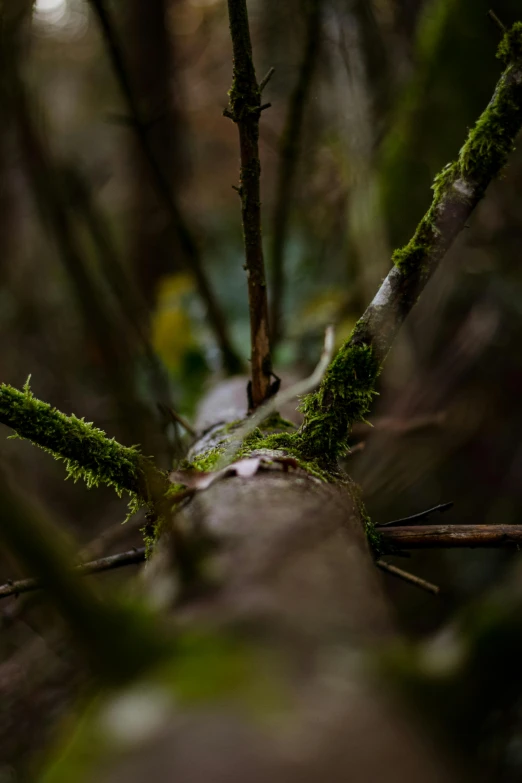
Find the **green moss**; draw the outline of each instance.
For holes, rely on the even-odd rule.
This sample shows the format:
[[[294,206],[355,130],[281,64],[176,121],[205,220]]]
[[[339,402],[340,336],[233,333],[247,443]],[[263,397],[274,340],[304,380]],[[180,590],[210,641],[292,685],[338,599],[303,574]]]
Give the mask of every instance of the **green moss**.
[[[150,460],[146,458],[134,447],[126,447],[107,437],[104,432],[74,415],[67,416],[46,403],[39,400],[31,392],[28,380],[22,392],[6,384],[0,384],[0,422],[15,430],[17,436],[25,438],[50,453],[57,459],[65,462],[67,474],[75,480],[82,479],[91,487],[104,483],[114,489],[120,495],[126,491],[143,500],[148,496],[148,472],[158,473]]]
[[[304,397],[300,407],[304,414],[304,422],[298,434],[303,457],[320,459],[323,464],[330,465],[347,452],[347,438],[351,425],[357,421],[362,421],[370,409],[376,393],[375,384],[381,368],[371,346],[364,344],[351,344],[356,334],[357,326],[354,334],[341,348],[332,362],[320,387],[317,391]]]
[[[446,165],[435,177],[432,188],[434,194],[430,208],[419,224],[414,235],[407,245],[394,251],[392,255],[392,261],[401,271],[407,275],[412,272],[422,270],[434,243],[440,234],[436,224],[437,210],[447,192],[460,173],[460,167],[458,161]]]
[[[209,472],[213,470],[224,450],[223,446],[216,446],[196,456],[191,460],[186,460],[181,463],[180,468],[183,470],[194,470],[202,472]]]
[[[514,140],[522,122],[522,85],[510,78],[510,69],[500,81],[493,99],[483,113],[470,133],[459,155],[460,174],[477,182],[481,196],[490,181],[500,173],[514,147]]]
[[[516,22],[511,29],[506,32],[498,48],[497,56],[505,65],[522,62],[522,22]]]
[[[284,418],[277,412],[275,412],[268,417],[261,423],[260,428],[263,430],[295,430],[296,426],[290,421]]]
[[[407,245],[394,251],[392,258],[393,263],[406,275],[412,272],[422,270],[432,247],[435,238],[438,233],[433,221],[430,212],[421,220],[414,235]]]
[[[247,457],[257,451],[281,451],[295,459],[300,468],[321,481],[330,482],[339,479],[340,475],[335,465],[325,465],[321,460],[307,457],[303,454],[302,442],[298,432],[266,434],[257,427],[245,440],[236,455],[236,459]]]
[[[372,553],[375,558],[379,557],[387,552],[387,549],[384,543],[381,535],[376,528],[375,524],[367,513],[364,505],[361,501],[359,505],[359,509],[364,526],[364,530]]]
[[[241,419],[237,419],[224,425],[218,432],[224,434],[224,435],[228,434],[233,431],[242,424],[243,420]]]
[[[367,512],[362,496],[362,492],[360,486],[354,482],[351,482],[351,494],[354,503],[363,523],[365,533],[373,556],[377,558],[386,553],[387,548],[383,541],[382,537]]]

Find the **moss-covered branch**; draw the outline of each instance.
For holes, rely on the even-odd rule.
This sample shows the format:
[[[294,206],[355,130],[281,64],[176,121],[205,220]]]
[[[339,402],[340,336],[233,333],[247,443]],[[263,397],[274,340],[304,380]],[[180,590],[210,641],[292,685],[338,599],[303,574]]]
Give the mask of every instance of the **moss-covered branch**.
[[[346,439],[351,423],[365,418],[375,394],[375,382],[383,362],[402,323],[413,307],[426,284],[485,192],[490,182],[500,174],[514,145],[515,139],[522,125],[522,23],[518,22],[506,34],[499,47],[498,56],[506,65],[491,101],[471,131],[455,162],[447,165],[435,179],[433,201],[409,243],[393,254],[394,266],[348,340],[337,354],[318,391],[303,399],[304,423],[298,435],[302,449],[312,457],[317,456],[332,460],[346,451]]]
[[[67,473],[75,479],[83,478],[89,487],[104,483],[112,487],[119,493],[127,491],[145,501],[153,499],[163,481],[162,474],[155,468],[151,460],[145,457],[135,448],[126,447],[107,437],[104,432],[74,415],[67,416],[46,403],[39,400],[33,395],[27,382],[22,392],[6,384],[0,384],[0,422],[13,429],[17,435],[28,440],[53,454],[56,458],[65,460]]]

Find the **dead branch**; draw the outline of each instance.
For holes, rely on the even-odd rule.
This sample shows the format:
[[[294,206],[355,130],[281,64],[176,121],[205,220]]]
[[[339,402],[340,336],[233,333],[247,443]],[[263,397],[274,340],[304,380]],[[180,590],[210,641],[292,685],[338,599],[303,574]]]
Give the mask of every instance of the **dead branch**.
[[[246,0],[228,0],[229,21],[233,48],[233,82],[229,93],[230,103],[224,114],[237,124],[239,133],[241,166],[239,193],[241,200],[243,228],[248,286],[251,336],[251,371],[252,375],[250,409],[256,408],[270,396],[272,371],[268,322],[268,308],[261,228],[260,175],[260,165],[258,144],[261,107],[261,91],[257,81],[253,62]]]
[[[99,573],[120,568],[129,565],[141,563],[145,560],[145,548],[135,548],[129,551],[109,556],[85,563],[79,565],[74,568],[75,572],[83,576]],[[45,584],[41,580],[33,578],[29,578],[12,582],[10,581],[5,584],[0,586],[0,599],[15,595],[16,596],[29,592],[44,588]]]
[[[454,503],[451,501],[430,508],[426,510],[407,517],[394,520],[377,525],[379,528],[387,526],[411,525],[415,525],[420,521],[426,519],[434,513],[443,513],[453,507]]]
[[[375,564],[380,569],[406,582],[435,595],[440,594],[440,588],[436,585],[393,565],[381,560],[377,560]]]
[[[394,527],[382,529],[378,529],[384,543],[404,549],[468,548],[518,548],[522,546],[522,525],[432,525]]]

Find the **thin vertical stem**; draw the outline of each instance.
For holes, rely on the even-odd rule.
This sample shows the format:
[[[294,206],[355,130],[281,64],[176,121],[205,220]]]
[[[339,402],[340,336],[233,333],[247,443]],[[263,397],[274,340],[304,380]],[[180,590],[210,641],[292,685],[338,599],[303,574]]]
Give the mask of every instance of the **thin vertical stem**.
[[[251,370],[252,374],[250,408],[258,407],[271,393],[271,362],[268,323],[268,307],[261,232],[260,167],[258,144],[261,107],[261,91],[257,81],[253,62],[246,0],[228,0],[229,21],[233,48],[233,83],[229,93],[230,101],[229,107],[224,113],[238,125],[241,163],[239,193],[241,198],[242,216],[248,285],[251,334]]]

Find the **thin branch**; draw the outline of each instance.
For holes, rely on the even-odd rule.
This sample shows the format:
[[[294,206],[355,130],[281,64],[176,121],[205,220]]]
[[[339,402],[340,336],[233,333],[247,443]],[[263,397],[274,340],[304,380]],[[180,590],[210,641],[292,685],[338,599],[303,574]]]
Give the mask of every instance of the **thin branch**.
[[[395,526],[403,524],[408,525],[414,525],[421,521],[426,519],[434,513],[443,513],[453,507],[454,503],[453,501],[442,504],[440,504],[425,511],[403,518],[383,523],[377,526],[379,529],[383,527]]]
[[[507,32],[507,28],[502,22],[494,11],[490,8],[487,15],[497,27],[503,35]]]
[[[280,410],[283,405],[311,391],[319,385],[328,367],[332,357],[334,348],[334,328],[330,326],[326,329],[323,349],[318,364],[311,375],[288,388],[276,394],[255,411],[253,415],[247,418],[239,428],[232,433],[232,437],[216,466],[215,470],[225,467],[233,458],[238,449],[245,439],[270,416]]]
[[[406,582],[435,595],[440,594],[440,588],[436,585],[408,572],[382,560],[375,561],[375,565],[382,570]]]
[[[126,566],[140,563],[145,560],[145,548],[135,548],[129,551],[105,557],[75,566],[74,572],[84,576],[116,569]],[[0,599],[8,597],[13,595],[17,596],[29,592],[45,588],[45,583],[38,579],[30,578],[8,583],[0,586]]]
[[[241,162],[239,191],[241,202],[249,301],[251,340],[251,370],[252,374],[250,408],[255,409],[270,396],[272,369],[269,338],[267,296],[261,230],[260,165],[258,143],[261,106],[261,92],[257,81],[253,62],[246,0],[228,0],[229,21],[233,48],[233,82],[229,94],[228,114],[238,126]]]
[[[150,171],[151,178],[159,198],[165,207],[179,239],[188,271],[194,275],[199,293],[207,309],[209,320],[221,351],[224,365],[230,374],[240,371],[242,364],[231,343],[224,314],[215,296],[203,264],[198,246],[187,224],[160,163],[157,159],[151,146],[148,133],[149,124],[142,115],[129,75],[122,47],[104,0],[90,0],[97,17],[103,36],[112,67],[127,106],[131,126],[134,130],[139,144]]]
[[[81,562],[102,557],[104,552],[125,541],[130,545],[130,541],[143,524],[142,519],[135,515],[124,524],[120,521],[109,526],[83,546],[77,554],[77,560]],[[5,629],[23,618],[26,611],[36,604],[39,598],[35,593],[29,593],[10,605],[0,615],[0,628]]]
[[[461,548],[517,548],[522,547],[522,525],[434,525],[416,526],[397,527],[378,529],[384,543],[404,549]]]
[[[407,245],[393,254],[394,265],[346,343],[340,349],[325,377],[320,389],[303,401],[304,419],[300,434],[305,449],[309,455],[334,459],[346,451],[346,438],[351,424],[364,418],[372,405],[376,381],[384,360],[402,323],[417,301],[424,288],[483,196],[489,184],[504,168],[522,124],[522,60],[518,54],[522,41],[522,24],[518,23],[506,34],[499,48],[499,56],[507,66],[498,83],[493,98],[470,133],[455,162],[445,167],[435,180],[432,205],[421,221],[413,237]]]
[[[158,408],[162,414],[168,419],[180,425],[184,429],[191,435],[195,437],[197,434],[193,427],[189,423],[189,422],[171,407],[160,403],[158,404]]]
[[[308,99],[319,52],[321,14],[320,9],[322,0],[311,0],[308,12],[304,47],[297,80],[290,97],[287,114],[279,148],[279,163],[272,221],[270,254],[271,268],[271,294],[270,327],[272,347],[280,340],[282,333],[282,316],[285,286],[284,260],[289,228],[290,216],[302,135],[304,114]]]
[[[148,666],[158,664],[161,657],[170,652],[170,645],[162,629],[158,627],[152,614],[142,611],[137,613],[135,608],[110,595],[100,596],[97,591],[84,580],[79,580],[71,567],[73,555],[63,534],[42,513],[29,506],[26,501],[14,492],[0,471],[0,539],[25,568],[45,585],[48,596],[66,621],[82,652],[89,658],[94,673],[108,683],[127,682]]]
[[[269,71],[267,73],[263,78],[259,84],[259,89],[260,93],[262,93],[272,77],[275,71],[274,67],[270,67]]]
[[[360,439],[368,438],[373,432],[377,432],[401,436],[405,436],[429,429],[441,427],[445,424],[447,417],[446,412],[441,411],[436,413],[413,416],[405,418],[391,416],[373,417],[371,423],[367,422],[358,422],[354,424],[351,431],[351,435]]]

